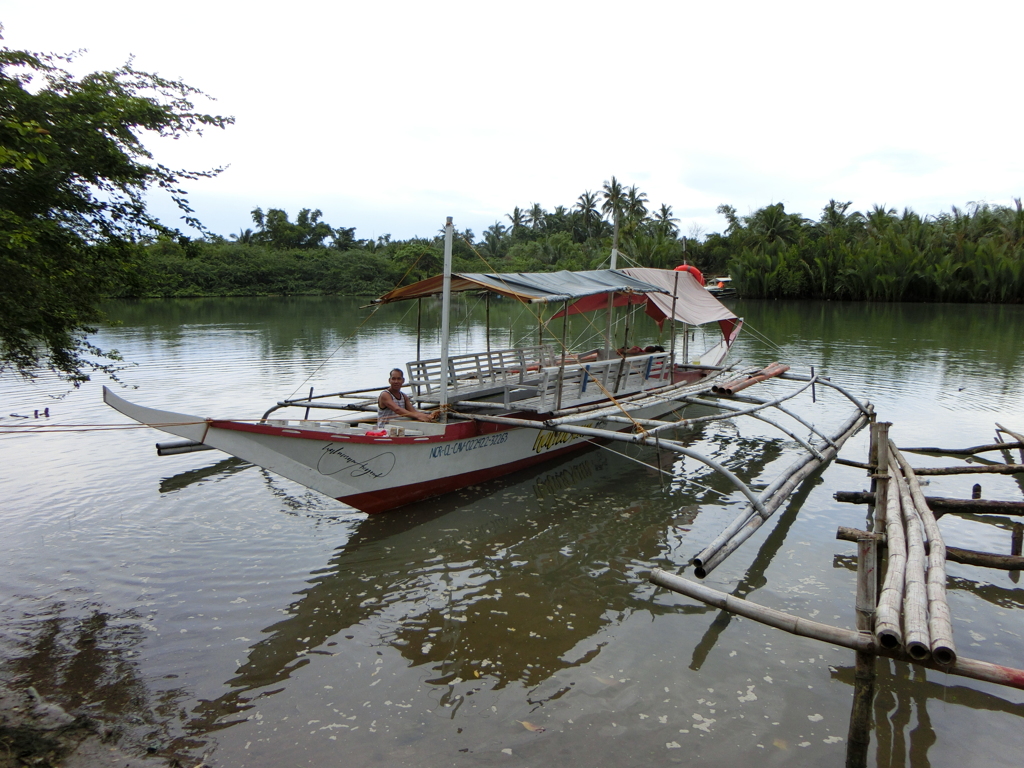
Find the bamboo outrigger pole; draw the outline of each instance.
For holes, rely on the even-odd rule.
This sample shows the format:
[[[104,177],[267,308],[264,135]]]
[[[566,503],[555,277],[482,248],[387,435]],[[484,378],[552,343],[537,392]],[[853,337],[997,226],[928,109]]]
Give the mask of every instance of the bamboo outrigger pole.
[[[707,604],[794,634],[820,640],[858,651],[869,652],[952,674],[1000,684],[1024,690],[1024,670],[962,657],[957,658],[951,665],[945,666],[934,660],[917,660],[898,650],[891,650],[880,647],[870,633],[826,625],[752,603],[658,569],[654,569],[648,580],[657,585]]]
[[[845,441],[866,423],[872,410],[870,404],[861,407],[842,425],[836,437],[826,443],[816,445],[817,455],[810,454],[799,459],[758,497],[761,504],[748,507],[718,537],[693,559],[696,576],[703,578],[722,562],[759,528],[782,504],[802,481],[822,465],[834,458]]]

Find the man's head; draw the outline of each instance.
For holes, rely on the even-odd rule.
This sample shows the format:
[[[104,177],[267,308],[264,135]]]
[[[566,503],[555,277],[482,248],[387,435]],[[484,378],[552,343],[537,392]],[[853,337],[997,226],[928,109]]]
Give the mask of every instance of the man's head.
[[[404,375],[403,370],[396,368],[390,370],[389,379],[389,383],[392,388],[401,388],[404,382]]]

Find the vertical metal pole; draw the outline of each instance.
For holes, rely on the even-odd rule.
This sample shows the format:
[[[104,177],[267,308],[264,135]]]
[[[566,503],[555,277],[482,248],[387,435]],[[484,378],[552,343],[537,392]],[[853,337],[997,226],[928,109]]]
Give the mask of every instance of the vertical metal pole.
[[[307,406],[305,410],[304,420],[308,420],[310,409],[311,408]],[[312,400],[314,389],[315,388],[311,387],[309,393],[308,400]]]
[[[562,401],[564,378],[564,373],[566,360],[567,350],[568,309],[569,303],[565,301],[562,308],[563,318],[563,326],[561,344],[561,361],[559,369],[559,377],[557,395],[556,410],[562,409]]]
[[[675,271],[674,276],[672,311],[670,322],[670,371],[674,371],[674,367],[676,362],[676,307],[678,295],[678,287],[679,273]]]
[[[634,307],[631,303],[627,303],[626,310],[624,328],[624,336],[623,345],[624,349],[629,349],[629,340],[630,324],[632,317]],[[627,295],[627,299],[631,299],[631,296]]]
[[[417,299],[417,341],[416,360],[419,361],[422,359],[421,352],[422,316],[422,298]]]
[[[485,309],[486,347],[488,354],[491,352],[490,335],[490,291],[485,294]]]
[[[604,359],[610,359],[612,346],[613,306],[614,308],[614,293],[609,293],[606,320],[606,329],[605,340]],[[615,270],[617,266],[618,245],[620,221],[620,215],[617,210],[615,214],[613,234],[613,242],[610,260],[610,269]]]
[[[440,362],[441,390],[440,395],[441,423],[447,423],[449,343],[449,327],[451,296],[451,278],[453,231],[452,217],[448,216],[446,220],[445,230],[442,305],[441,346]]]

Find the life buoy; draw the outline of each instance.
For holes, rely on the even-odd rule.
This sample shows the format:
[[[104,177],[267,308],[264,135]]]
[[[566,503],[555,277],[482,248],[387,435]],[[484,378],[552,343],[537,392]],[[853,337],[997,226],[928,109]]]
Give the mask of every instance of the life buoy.
[[[701,286],[705,286],[705,280],[700,270],[693,265],[683,264],[675,268],[675,271],[683,271],[691,273]]]

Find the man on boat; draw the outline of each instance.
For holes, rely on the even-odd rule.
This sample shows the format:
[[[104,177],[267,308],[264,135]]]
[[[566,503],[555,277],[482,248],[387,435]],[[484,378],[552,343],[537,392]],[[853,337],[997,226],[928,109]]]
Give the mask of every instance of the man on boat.
[[[395,368],[390,371],[389,382],[389,388],[383,391],[378,397],[377,428],[384,428],[393,419],[397,417],[411,418],[423,422],[433,421],[437,412],[428,414],[415,408],[409,396],[401,391],[404,381],[404,374],[401,369]]]

